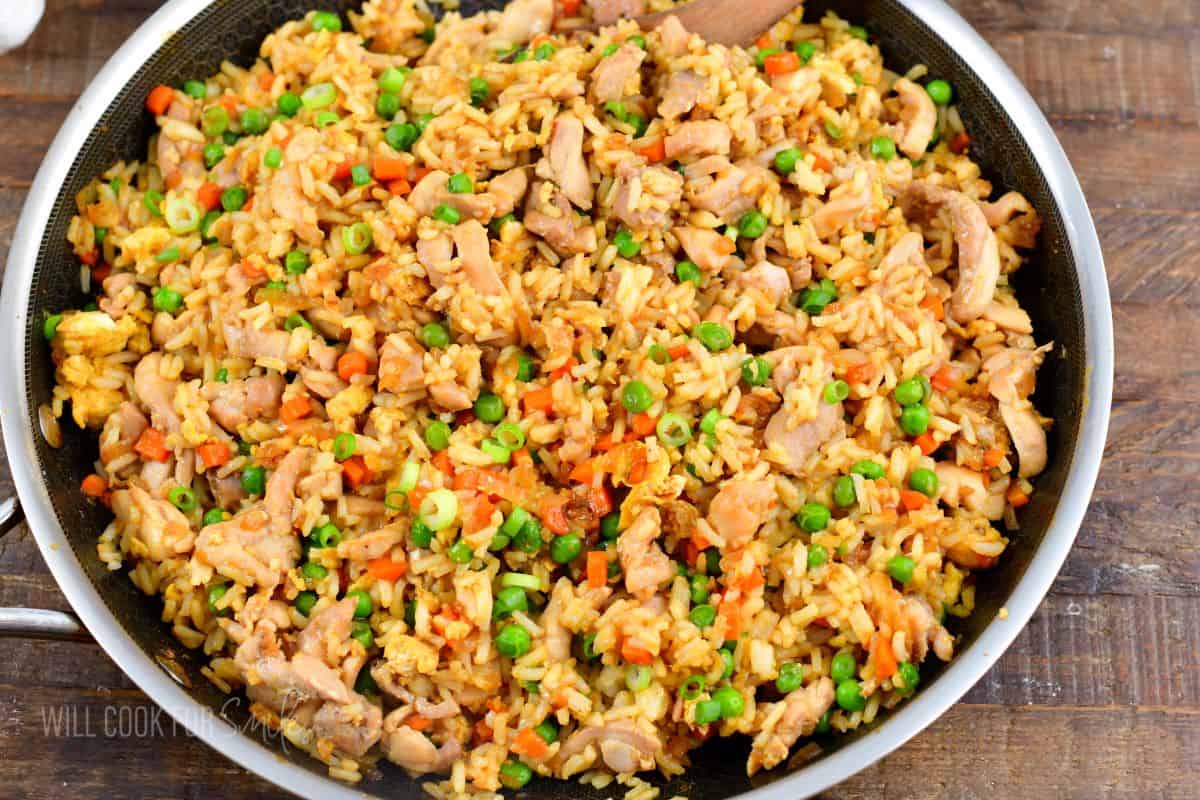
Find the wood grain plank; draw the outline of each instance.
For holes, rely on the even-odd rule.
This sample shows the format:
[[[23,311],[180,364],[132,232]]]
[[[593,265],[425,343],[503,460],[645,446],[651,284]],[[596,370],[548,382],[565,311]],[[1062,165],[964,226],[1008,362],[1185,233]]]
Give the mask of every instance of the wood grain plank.
[[[989,37],[999,32],[1048,30],[1087,34],[1121,33],[1158,38],[1192,35],[1200,28],[1200,8],[1196,4],[1174,0],[1109,0],[1105,2],[1090,2],[1078,0],[1018,0],[950,0],[952,6],[965,18]]]

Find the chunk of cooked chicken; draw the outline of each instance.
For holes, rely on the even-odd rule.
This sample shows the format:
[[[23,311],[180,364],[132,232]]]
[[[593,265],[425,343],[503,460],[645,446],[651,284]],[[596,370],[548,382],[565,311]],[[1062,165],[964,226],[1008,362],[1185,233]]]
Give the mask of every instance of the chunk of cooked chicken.
[[[726,546],[735,549],[745,546],[763,524],[769,520],[776,506],[776,491],[773,483],[768,480],[731,480],[722,485],[710,503],[707,517],[714,530],[725,539]]]
[[[784,761],[790,749],[800,737],[812,734],[824,713],[832,706],[835,694],[833,682],[829,677],[822,676],[817,681],[789,693],[781,702],[785,710],[772,729],[762,731],[755,737],[747,764],[747,775],[753,775],[761,769],[771,769]],[[778,704],[768,704],[761,712],[764,717],[771,717]]]
[[[900,99],[901,105],[900,120],[900,134],[897,141],[898,148],[911,159],[919,159],[925,152],[935,132],[937,121],[937,109],[932,99],[923,87],[905,78],[899,78],[893,87]]]
[[[656,508],[643,509],[617,541],[618,556],[623,570],[627,590],[638,599],[645,600],[654,594],[660,585],[676,574],[671,561],[662,550],[657,541],[660,535],[661,517]]]

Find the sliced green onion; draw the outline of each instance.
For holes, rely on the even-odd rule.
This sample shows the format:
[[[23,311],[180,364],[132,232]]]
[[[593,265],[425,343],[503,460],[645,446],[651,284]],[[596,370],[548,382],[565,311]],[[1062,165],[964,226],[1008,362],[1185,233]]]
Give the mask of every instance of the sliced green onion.
[[[705,691],[707,684],[705,676],[698,674],[690,677],[683,682],[680,686],[679,692],[683,699],[690,701],[698,698]]]
[[[500,445],[510,451],[515,451],[520,449],[525,445],[526,439],[525,434],[517,424],[505,421],[497,425],[493,431],[493,437]]]
[[[143,198],[143,205],[152,215],[158,217],[162,216],[161,205],[164,199],[163,195],[156,190],[151,189],[144,193]]]
[[[642,665],[630,665],[626,667],[625,676],[625,684],[629,690],[636,693],[644,690],[649,687],[653,676],[653,672],[648,666]]]
[[[324,108],[335,102],[337,98],[337,92],[332,83],[325,82],[312,85],[305,89],[301,96],[301,100],[304,107],[311,110]]]
[[[333,453],[336,460],[342,462],[353,456],[357,448],[357,442],[356,437],[353,433],[341,432],[334,437],[333,444]]]
[[[530,590],[538,590],[541,585],[540,580],[536,577],[532,575],[521,573],[509,572],[501,575],[501,583],[502,587],[518,587]]]
[[[173,234],[182,235],[196,231],[199,227],[203,214],[199,206],[189,198],[173,196],[164,205],[163,214],[169,228]]]
[[[202,129],[205,135],[209,137],[221,136],[228,128],[229,120],[228,112],[218,104],[205,109],[202,115]]]
[[[533,518],[523,507],[515,506],[500,527],[501,532],[510,537],[516,536],[523,526]]]
[[[167,496],[169,502],[181,511],[186,513],[196,508],[197,502],[195,494],[191,489],[181,486],[177,486],[170,489]]]
[[[372,246],[373,236],[370,225],[364,222],[357,222],[342,229],[342,241],[345,251],[352,255],[362,254]]]
[[[384,499],[385,508],[392,511],[403,511],[407,503],[407,492],[396,489],[387,492]]]
[[[493,463],[500,464],[507,464],[511,459],[511,451],[499,442],[494,439],[489,438],[480,443],[479,448]]]
[[[715,434],[717,425],[724,417],[720,412],[715,409],[709,409],[702,418],[699,427],[702,432],[708,434]]]
[[[681,415],[673,412],[669,412],[662,415],[656,425],[656,432],[658,437],[663,444],[674,447],[683,447],[692,437],[692,432],[689,422]]]
[[[406,461],[402,468],[400,478],[397,487],[400,492],[407,493],[413,490],[416,486],[419,479],[420,472],[420,468],[419,464],[413,461]]]
[[[451,525],[456,519],[458,512],[458,499],[454,492],[448,489],[437,489],[426,495],[421,504],[419,514],[420,520],[433,531],[439,531]]]

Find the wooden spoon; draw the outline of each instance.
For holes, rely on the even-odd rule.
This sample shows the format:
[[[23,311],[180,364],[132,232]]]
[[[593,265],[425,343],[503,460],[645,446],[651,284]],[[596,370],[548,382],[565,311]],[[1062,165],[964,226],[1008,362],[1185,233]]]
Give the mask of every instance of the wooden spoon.
[[[665,11],[633,17],[643,30],[653,30],[668,16],[676,16],[688,32],[699,35],[707,42],[734,45],[748,46],[783,16],[800,5],[801,0],[694,0],[688,4]],[[596,29],[595,24],[580,26],[577,30]]]

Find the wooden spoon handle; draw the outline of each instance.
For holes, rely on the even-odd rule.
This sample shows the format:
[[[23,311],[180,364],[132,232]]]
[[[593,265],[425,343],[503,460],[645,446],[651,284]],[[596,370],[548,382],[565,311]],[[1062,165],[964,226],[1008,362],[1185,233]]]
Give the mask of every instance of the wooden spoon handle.
[[[666,11],[641,16],[636,19],[644,30],[652,29],[668,16],[677,16],[687,31],[699,35],[708,42],[730,45],[749,45],[783,16],[799,6],[798,0],[695,0],[687,5]]]

